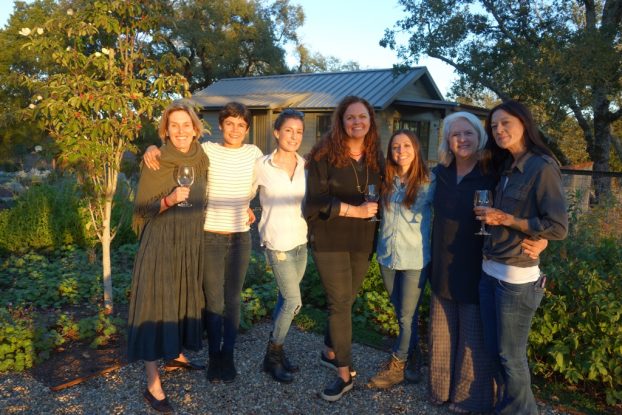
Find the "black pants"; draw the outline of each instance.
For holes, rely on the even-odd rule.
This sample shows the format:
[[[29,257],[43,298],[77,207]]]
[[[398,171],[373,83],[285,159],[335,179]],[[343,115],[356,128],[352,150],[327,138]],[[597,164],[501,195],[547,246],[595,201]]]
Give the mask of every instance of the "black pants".
[[[207,314],[206,319],[209,349],[210,353],[220,352],[232,353],[237,335],[240,319],[241,294],[250,258],[251,248],[250,232],[245,232],[226,234],[221,234],[205,231],[204,235],[205,247],[205,264],[203,286],[206,299]]]
[[[329,313],[328,320],[328,328],[325,340],[325,345],[332,348],[335,353],[337,362],[339,367],[352,366],[351,346],[352,340],[352,307],[358,292],[369,267],[371,253],[349,252],[320,252],[312,251],[315,263],[319,273],[326,295]]]

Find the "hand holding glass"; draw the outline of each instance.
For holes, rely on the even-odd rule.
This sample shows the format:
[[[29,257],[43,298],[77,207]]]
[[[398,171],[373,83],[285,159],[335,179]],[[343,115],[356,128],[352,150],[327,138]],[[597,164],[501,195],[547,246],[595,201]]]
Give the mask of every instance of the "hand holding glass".
[[[375,185],[371,184],[369,184],[366,191],[365,196],[365,200],[368,202],[378,202],[379,198],[379,194],[377,190]],[[375,217],[377,216],[373,216],[370,220],[370,221],[374,222],[381,221]]]
[[[489,190],[476,190],[474,194],[474,207],[492,207],[492,192]],[[491,235],[486,230],[485,225],[485,221],[482,219],[479,233],[478,231],[475,235]]]
[[[179,166],[177,173],[177,181],[180,186],[185,187],[189,187],[193,184],[194,180],[194,171],[193,167],[189,166]],[[178,204],[179,207],[190,207],[193,205],[185,201]]]

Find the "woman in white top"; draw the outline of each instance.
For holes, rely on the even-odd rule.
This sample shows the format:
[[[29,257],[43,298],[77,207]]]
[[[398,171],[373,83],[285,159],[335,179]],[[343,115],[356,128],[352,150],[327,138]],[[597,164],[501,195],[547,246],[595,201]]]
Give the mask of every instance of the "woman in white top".
[[[263,155],[260,149],[254,145],[244,143],[250,127],[251,113],[242,103],[230,102],[219,112],[219,127],[223,134],[223,142],[206,142],[201,145],[207,154],[210,162],[207,188],[208,198],[204,228],[203,287],[206,303],[206,322],[209,350],[207,377],[210,382],[233,382],[237,374],[233,358],[234,347],[240,319],[241,293],[250,258],[251,249],[250,226],[255,216],[250,214],[249,204],[252,197],[252,187],[255,161]],[[149,148],[145,155],[145,162],[153,162],[160,153],[156,148]]]
[[[255,177],[253,188],[256,193],[258,188],[262,212],[259,228],[260,237],[279,289],[277,301],[273,316],[273,327],[262,367],[278,382],[289,383],[293,380],[292,372],[298,371],[298,367],[291,364],[284,355],[283,348],[284,341],[293,319],[302,306],[300,286],[307,265],[307,225],[302,213],[302,203],[306,190],[305,161],[297,152],[301,144],[304,130],[303,113],[287,108],[276,119],[274,125],[274,135],[277,141],[277,149],[270,154],[258,159],[255,165]]]

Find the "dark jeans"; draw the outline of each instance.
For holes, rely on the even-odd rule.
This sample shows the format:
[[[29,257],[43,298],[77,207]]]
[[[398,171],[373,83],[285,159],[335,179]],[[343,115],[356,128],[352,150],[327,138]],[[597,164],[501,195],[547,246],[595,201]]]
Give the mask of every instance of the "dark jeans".
[[[369,267],[370,253],[348,252],[318,252],[312,251],[313,257],[326,294],[329,315],[328,320],[328,329],[325,339],[325,345],[334,350],[338,367],[352,366],[351,344],[352,340],[352,307],[360,287]]]
[[[495,408],[495,413],[505,415],[538,415],[538,409],[531,388],[531,383],[527,355],[528,337],[532,319],[543,297],[544,289],[540,287],[538,283],[511,284],[497,279],[483,272],[479,287],[480,299],[480,309],[482,318],[484,339],[486,349],[494,358],[500,368],[503,393]]]
[[[205,253],[203,287],[205,293],[207,314],[206,318],[209,352],[214,353],[218,352],[229,353],[233,352],[240,320],[240,314],[241,294],[250,258],[251,248],[250,232],[245,232],[226,234],[221,234],[204,231]]]

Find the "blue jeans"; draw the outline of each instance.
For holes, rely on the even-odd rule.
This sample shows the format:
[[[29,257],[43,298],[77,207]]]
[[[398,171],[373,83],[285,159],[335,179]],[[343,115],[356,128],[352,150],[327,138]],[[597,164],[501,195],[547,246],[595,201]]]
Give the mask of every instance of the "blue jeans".
[[[266,255],[276,280],[278,287],[278,293],[276,306],[273,315],[273,328],[271,340],[274,344],[282,345],[289,330],[292,321],[302,305],[300,287],[300,283],[304,275],[307,263],[307,248],[306,243],[288,251],[279,251],[266,249]]]
[[[544,288],[539,287],[539,282],[531,282],[523,284],[512,284],[497,279],[483,272],[479,285],[480,305],[485,345],[487,350],[495,360],[500,370],[500,380],[503,387],[502,394],[495,408],[495,413],[506,415],[538,415],[538,409],[531,388],[531,383],[527,355],[528,337],[532,319],[544,295]]]
[[[251,248],[250,232],[243,232],[227,234],[221,234],[205,231],[204,236],[205,245],[203,285],[207,309],[206,321],[209,349],[210,355],[221,351],[225,353],[233,353],[234,346],[238,331],[240,319],[241,294],[250,258]]]
[[[401,360],[406,360],[418,345],[419,340],[418,335],[418,309],[420,302],[420,295],[426,279],[424,270],[393,270],[380,264],[380,270],[383,278],[384,284],[396,313],[399,326],[399,334],[393,348],[393,352],[396,357]]]

